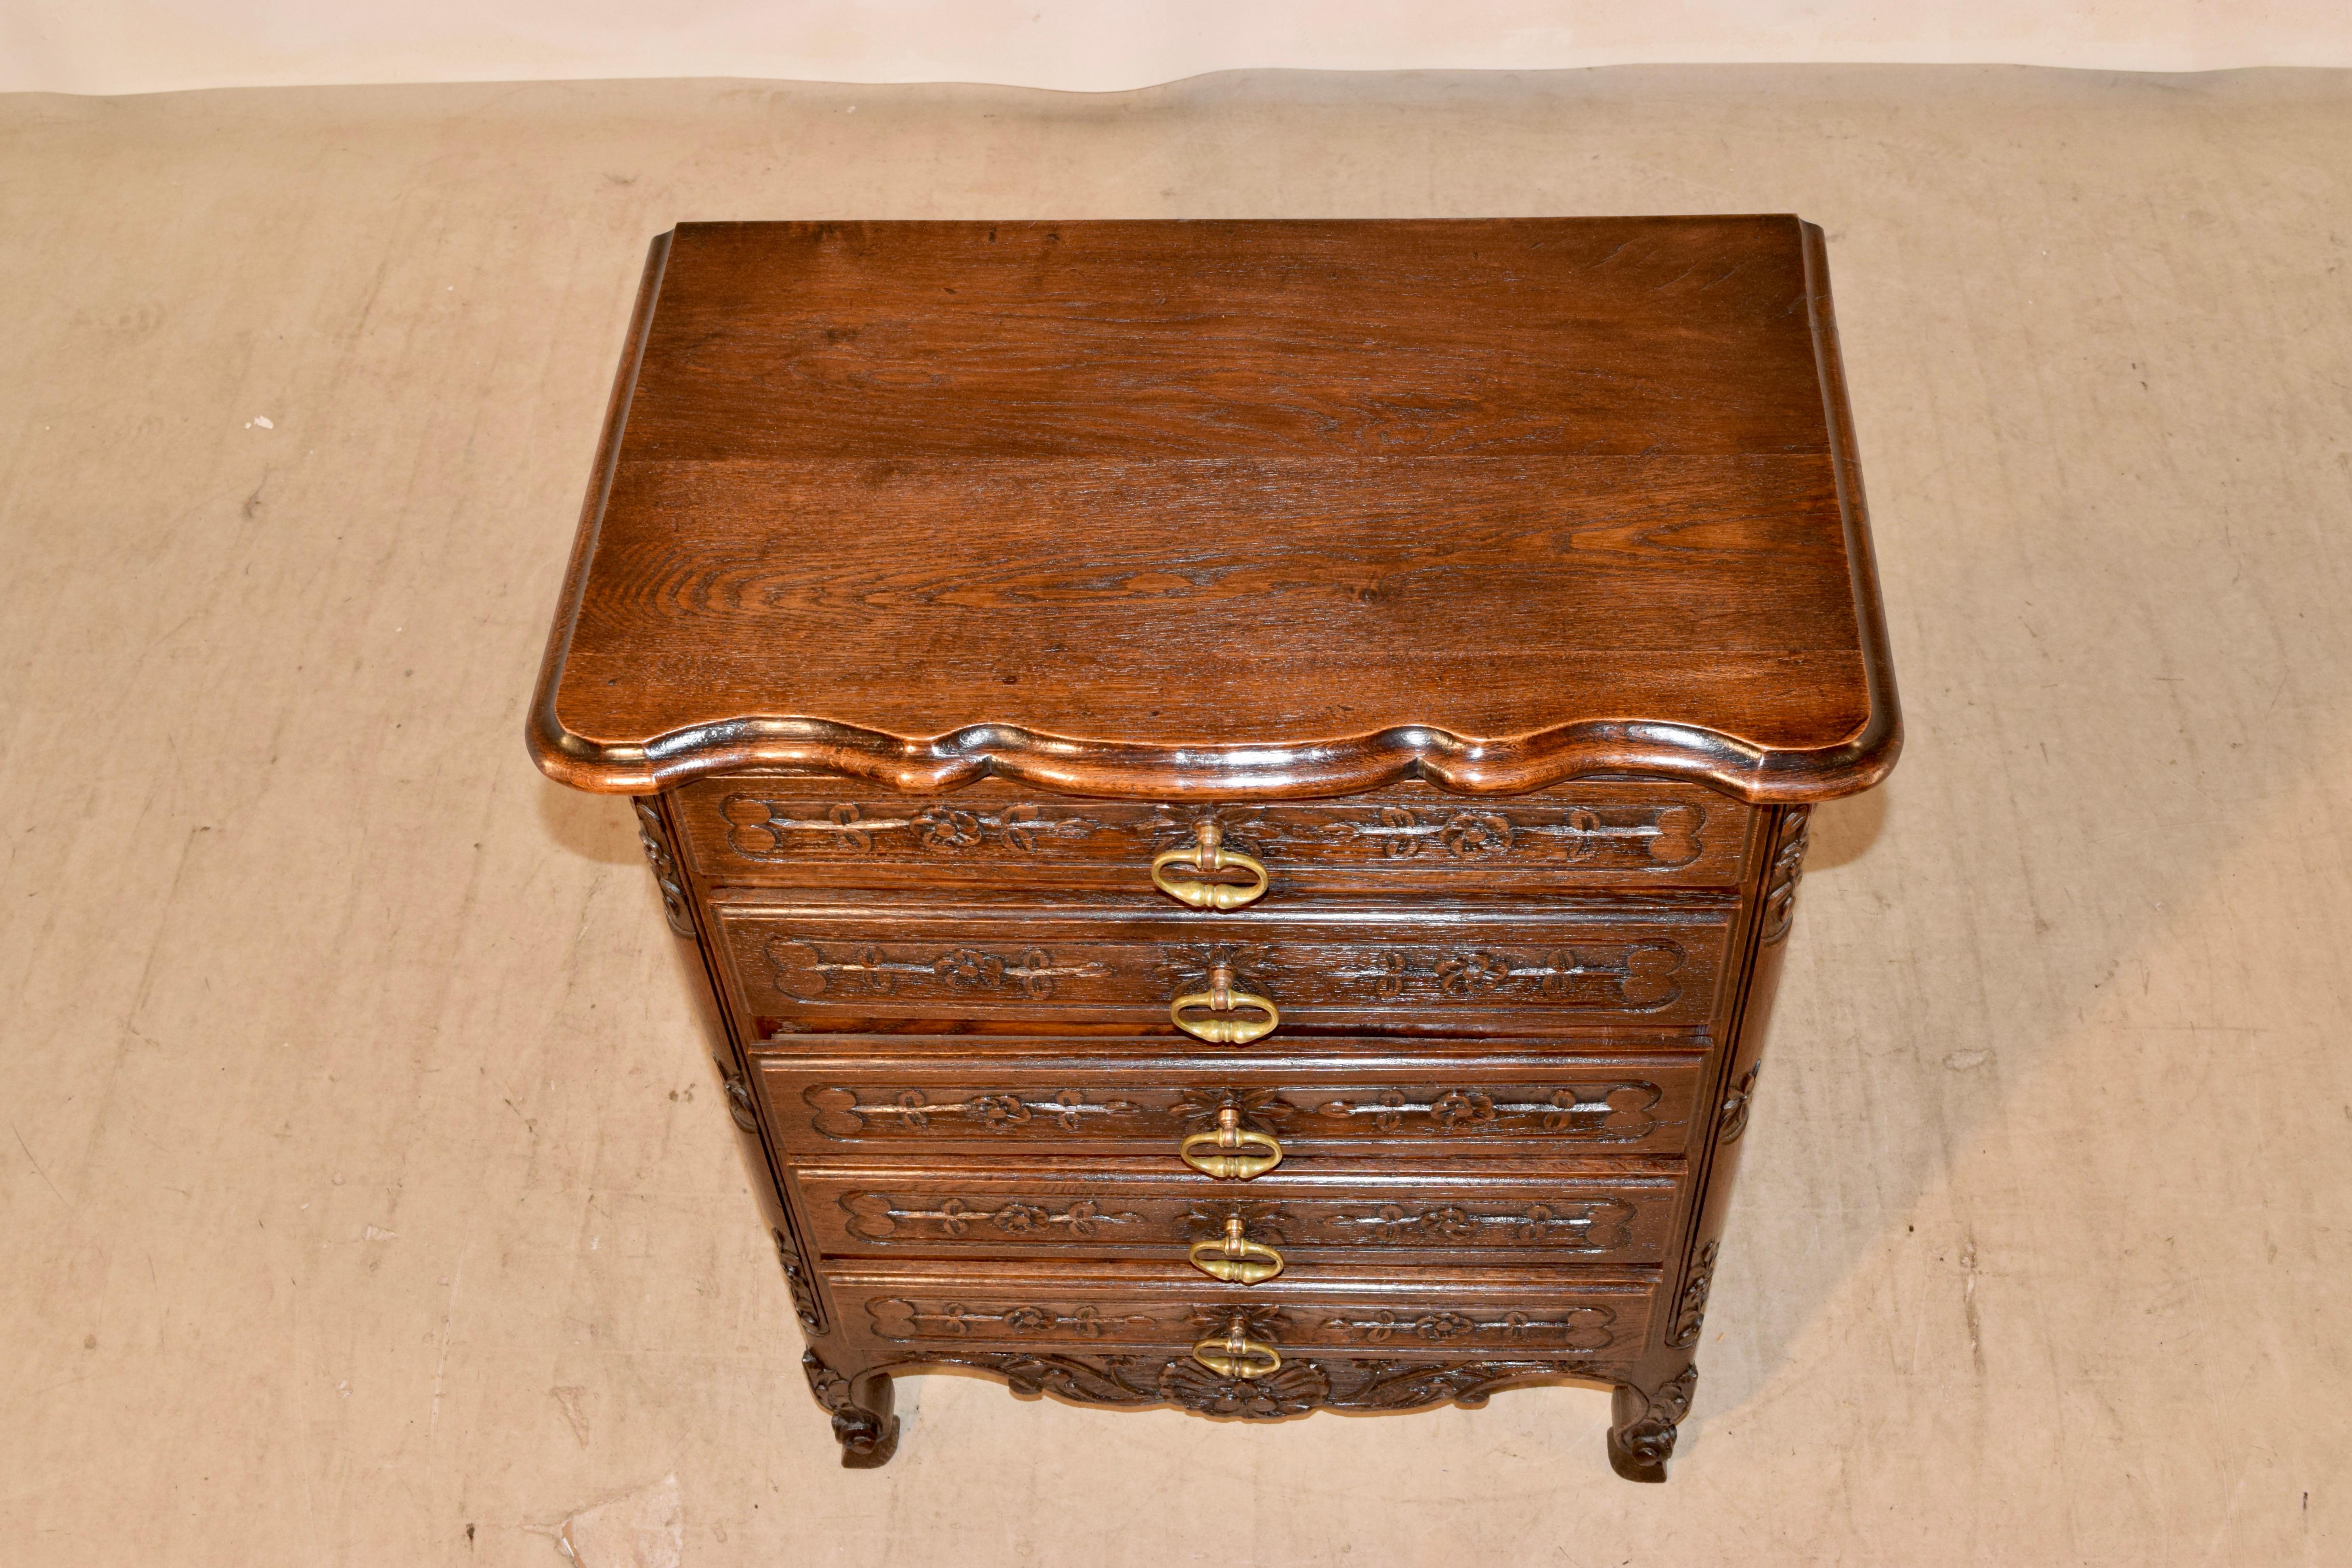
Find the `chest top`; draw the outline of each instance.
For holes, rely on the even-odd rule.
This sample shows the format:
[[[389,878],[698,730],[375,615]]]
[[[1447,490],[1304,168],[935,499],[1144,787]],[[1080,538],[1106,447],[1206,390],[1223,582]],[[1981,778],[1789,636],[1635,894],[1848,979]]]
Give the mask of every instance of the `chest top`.
[[[1517,792],[1593,773],[1679,776],[1762,803],[1811,800],[1867,787],[1891,767],[1900,737],[1818,228],[1786,216],[1620,219],[688,224],[655,241],[530,728],[541,765],[583,788],[640,793],[730,768],[799,765],[929,791],[996,773],[1049,791],[1150,797],[1338,795],[1416,775],[1458,792]]]

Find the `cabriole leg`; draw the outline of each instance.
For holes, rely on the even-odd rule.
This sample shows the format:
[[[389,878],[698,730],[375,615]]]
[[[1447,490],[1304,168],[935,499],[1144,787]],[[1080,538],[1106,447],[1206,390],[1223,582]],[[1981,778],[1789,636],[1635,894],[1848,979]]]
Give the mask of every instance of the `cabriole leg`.
[[[850,1378],[832,1370],[812,1351],[803,1353],[803,1367],[816,1400],[831,1413],[834,1433],[843,1450],[843,1466],[851,1468],[876,1468],[887,1463],[895,1454],[900,1427],[893,1410],[894,1395],[891,1376],[885,1371],[869,1371]]]
[[[1678,1424],[1688,1412],[1697,1375],[1696,1366],[1686,1365],[1672,1375],[1663,1375],[1647,1390],[1629,1383],[1617,1385],[1613,1393],[1612,1423],[1606,1445],[1612,1467],[1620,1476],[1632,1481],[1655,1483],[1667,1479],[1667,1464],[1676,1443]]]

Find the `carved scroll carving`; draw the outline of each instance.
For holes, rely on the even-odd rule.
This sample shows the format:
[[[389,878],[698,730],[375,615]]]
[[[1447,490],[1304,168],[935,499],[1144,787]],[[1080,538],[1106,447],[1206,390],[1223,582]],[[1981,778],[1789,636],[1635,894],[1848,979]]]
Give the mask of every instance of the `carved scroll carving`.
[[[696,936],[683,879],[678,870],[658,805],[648,796],[631,797],[639,826],[640,838],[662,898],[667,921],[674,933],[691,940]]]
[[[1809,842],[1810,805],[1790,806],[1783,815],[1772,867],[1767,884],[1760,941],[1768,945],[1785,940],[1792,924],[1794,901]]]
[[[1270,1378],[1222,1378],[1186,1355],[1158,1354],[1125,1357],[961,1352],[942,1355],[925,1354],[905,1366],[956,1366],[993,1373],[1022,1396],[1047,1394],[1081,1404],[1129,1406],[1171,1405],[1212,1416],[1276,1420],[1318,1408],[1390,1412],[1448,1404],[1478,1406],[1496,1389],[1527,1383],[1568,1378],[1603,1381],[1607,1374],[1587,1361],[1499,1359],[1409,1361],[1339,1357],[1287,1360]]]

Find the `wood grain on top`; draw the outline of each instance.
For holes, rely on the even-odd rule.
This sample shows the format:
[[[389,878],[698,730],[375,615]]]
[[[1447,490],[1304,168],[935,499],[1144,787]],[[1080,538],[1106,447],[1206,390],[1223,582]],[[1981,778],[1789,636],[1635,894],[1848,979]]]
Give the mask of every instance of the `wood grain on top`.
[[[1803,799],[1866,786],[1890,765],[1897,736],[1816,232],[1789,217],[1601,220],[684,225],[655,250],[533,727],[542,765],[585,787],[640,791],[729,766],[809,763],[911,788],[944,788],[992,771],[1085,794],[1333,794],[1416,773],[1456,790],[1512,790],[1598,771],[1676,773],[1756,799]]]

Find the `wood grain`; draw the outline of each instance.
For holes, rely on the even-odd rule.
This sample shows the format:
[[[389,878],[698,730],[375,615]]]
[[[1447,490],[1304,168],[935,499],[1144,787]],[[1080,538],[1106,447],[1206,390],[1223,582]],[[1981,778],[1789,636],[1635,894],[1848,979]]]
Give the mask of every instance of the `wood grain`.
[[[1063,793],[1221,798],[1347,794],[1412,776],[1466,793],[1516,792],[1611,770],[1693,779],[1751,800],[1810,798],[1862,788],[1890,764],[1899,738],[1815,232],[1788,217],[1437,223],[688,226],[657,258],[658,294],[637,325],[530,731],[542,767],[582,787],[640,792],[723,770],[790,763],[932,792],[997,773]]]
[[[1654,1282],[1638,1271],[1562,1274],[1543,1267],[1459,1267],[1436,1279],[1386,1269],[1318,1269],[1312,1278],[1284,1277],[1257,1286],[1225,1285],[1155,1263],[935,1263],[844,1259],[830,1266],[827,1278],[851,1341],[880,1346],[945,1345],[982,1348],[1152,1346],[1185,1350],[1242,1311],[1253,1336],[1279,1348],[1351,1350],[1371,1354],[1404,1350],[1628,1358],[1645,1342]]]
[[[1457,906],[1407,913],[1377,906],[1247,909],[1205,920],[1159,899],[1003,902],[828,899],[814,892],[714,900],[714,936],[743,1014],[773,1023],[761,1033],[887,1028],[890,1020],[945,1020],[1046,1033],[1070,1025],[1171,1032],[1171,1003],[1207,988],[1213,966],[1230,964],[1234,987],[1272,1000],[1286,1029],[1440,1034],[1553,1033],[1634,1023],[1660,1029],[1700,1027],[1717,1015],[1735,910],[1701,902],[1554,907],[1537,910]]]
[[[1220,1237],[1229,1217],[1243,1219],[1247,1238],[1280,1248],[1289,1272],[1305,1277],[1325,1267],[1438,1266],[1486,1260],[1652,1265],[1660,1261],[1676,1215],[1682,1183],[1678,1173],[1532,1173],[1520,1164],[1464,1162],[1438,1171],[1321,1159],[1294,1160],[1245,1184],[1217,1184],[1161,1160],[1093,1161],[1079,1169],[1066,1162],[938,1159],[916,1162],[803,1162],[794,1172],[815,1247],[828,1256],[1035,1256],[1084,1258],[1140,1254],[1184,1267],[1191,1245]]]
[[[1700,1124],[1703,1058],[1694,1052],[1653,1055],[1530,1054],[1523,1041],[1484,1042],[1444,1051],[1387,1044],[1291,1046],[1277,1056],[1166,1048],[1152,1043],[1065,1040],[958,1039],[924,1042],[835,1037],[809,1042],[807,1052],[761,1053],[753,1068],[773,1139],[791,1158],[1047,1155],[1158,1157],[1178,1172],[1176,1150],[1185,1135],[1213,1129],[1223,1105],[1236,1106],[1243,1125],[1276,1134],[1286,1149],[1306,1156],[1393,1155],[1421,1163],[1508,1154],[1566,1167],[1590,1158],[1673,1155],[1686,1148]]]
[[[1465,882],[1539,897],[1558,890],[1568,877],[1581,888],[1672,889],[1738,886],[1751,809],[1699,787],[1658,781],[1627,784],[1584,783],[1533,795],[1475,803],[1413,784],[1332,802],[1142,802],[1069,799],[990,779],[942,797],[902,795],[857,782],[771,775],[729,775],[688,784],[673,797],[682,848],[713,881],[737,886],[1086,889],[1141,893],[1156,854],[1194,845],[1198,823],[1215,822],[1224,847],[1264,862],[1272,879],[1261,907],[1276,910],[1299,898],[1461,889]]]

